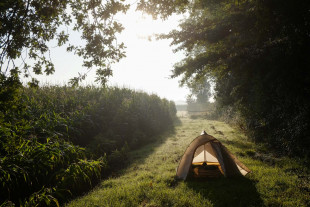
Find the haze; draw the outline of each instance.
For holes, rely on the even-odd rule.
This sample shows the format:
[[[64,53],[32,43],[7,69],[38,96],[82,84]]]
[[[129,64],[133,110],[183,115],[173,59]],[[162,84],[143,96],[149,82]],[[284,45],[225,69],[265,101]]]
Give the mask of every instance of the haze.
[[[154,34],[165,33],[177,27],[180,17],[174,15],[166,21],[158,20],[154,20],[149,16],[136,11],[133,6],[126,14],[119,14],[116,18],[122,23],[125,28],[123,32],[119,36],[119,41],[125,42],[126,47],[126,57],[122,59],[119,63],[113,65],[113,77],[110,78],[108,85],[113,86],[127,87],[132,89],[141,90],[150,93],[154,93],[162,97],[179,102],[186,99],[186,95],[189,93],[187,88],[180,88],[178,83],[179,79],[171,79],[168,77],[172,74],[173,64],[182,59],[182,53],[173,53],[170,44],[170,40],[155,40]],[[76,76],[79,72],[82,73],[86,72],[82,66],[82,59],[66,51],[65,47],[59,48],[51,48],[51,58],[55,65],[56,70],[54,74],[50,76],[35,76],[41,83],[64,84],[68,83],[69,79]],[[95,70],[89,72],[87,78],[82,84],[94,84],[95,76]],[[79,34],[72,31],[73,35],[69,36],[75,41],[80,41]]]

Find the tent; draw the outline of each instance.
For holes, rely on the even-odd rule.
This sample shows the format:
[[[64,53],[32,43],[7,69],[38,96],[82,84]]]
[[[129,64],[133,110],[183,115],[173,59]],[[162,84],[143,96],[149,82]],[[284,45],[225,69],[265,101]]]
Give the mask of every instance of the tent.
[[[178,166],[176,176],[177,178],[185,180],[188,176],[190,174],[195,177],[217,177],[221,176],[230,177],[241,175],[245,175],[251,171],[243,164],[219,141],[215,138],[204,131],[202,134],[193,140],[186,150]]]

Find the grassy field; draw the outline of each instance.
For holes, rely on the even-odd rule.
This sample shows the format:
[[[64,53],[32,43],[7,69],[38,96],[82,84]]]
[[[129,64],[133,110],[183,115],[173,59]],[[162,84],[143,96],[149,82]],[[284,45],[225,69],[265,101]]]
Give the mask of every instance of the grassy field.
[[[300,163],[295,160],[284,157],[276,157],[270,153],[263,146],[257,145],[250,141],[237,130],[222,122],[198,119],[190,119],[184,114],[180,115],[181,122],[175,129],[175,131],[168,133],[161,137],[157,141],[129,154],[130,162],[127,168],[104,181],[91,192],[84,196],[70,202],[66,206],[80,206],[84,207],[91,206],[147,206],[151,207],[168,206],[310,206],[309,183],[309,176],[306,168]],[[242,178],[229,179],[225,178],[203,181],[176,181],[174,178],[178,163],[186,148],[192,140],[200,134],[202,130],[206,130],[210,134],[217,138],[243,162],[253,172]]]

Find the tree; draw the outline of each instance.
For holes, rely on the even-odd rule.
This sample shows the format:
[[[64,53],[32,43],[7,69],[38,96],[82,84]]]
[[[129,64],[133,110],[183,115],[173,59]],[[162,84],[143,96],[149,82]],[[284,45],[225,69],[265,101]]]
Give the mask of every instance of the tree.
[[[116,34],[122,31],[123,29],[120,23],[113,19],[114,15],[119,12],[126,12],[129,6],[122,0],[108,0],[106,1],[96,0],[8,0],[0,3],[0,73],[8,76],[11,69],[19,73],[23,72],[25,76],[30,76],[30,68],[36,74],[52,74],[55,70],[54,66],[49,57],[49,50],[48,43],[52,40],[57,40],[57,46],[65,45],[69,40],[68,27],[72,27],[74,31],[81,32],[82,45],[67,45],[67,51],[71,51],[83,58],[83,66],[89,69],[96,68],[97,80],[104,85],[108,77],[112,75],[111,64],[120,60],[124,55],[124,43],[117,43]],[[85,74],[81,74],[77,77],[71,79],[71,84],[76,84],[81,80],[85,78]],[[24,60],[21,69],[15,65],[15,60],[19,58]],[[27,58],[34,61],[33,66],[29,65],[29,61],[25,61],[23,55],[27,55]],[[34,79],[32,83],[38,83]]]
[[[195,102],[205,105],[208,103],[209,103],[209,99],[210,99],[212,94],[211,91],[211,87],[210,80],[205,79],[200,82],[198,82],[194,81],[189,84],[187,84],[187,86],[190,90],[190,95],[189,95],[187,100],[195,100]]]
[[[192,0],[185,4],[174,0],[174,11],[181,11],[177,8],[186,8],[187,16],[181,23],[178,29],[160,37],[171,39],[176,51],[180,50],[185,51],[186,57],[180,62],[176,64],[173,73],[173,77],[182,76],[182,84],[197,82],[205,78],[212,78],[215,83],[216,100],[223,106],[231,106],[242,115],[248,130],[254,139],[266,142],[283,151],[303,155],[310,154],[310,119],[310,101],[309,96],[310,74],[309,70],[310,26],[310,1],[281,0],[240,0],[236,1],[224,0]],[[161,14],[161,9],[164,18],[172,9],[166,10],[158,6],[152,6],[153,14]],[[158,2],[155,0],[150,0],[147,2]]]
[[[168,18],[171,14],[176,13],[183,13],[187,11],[187,7],[190,2],[190,0],[175,0],[171,1],[155,0],[139,0],[137,3],[137,9],[140,10],[144,11],[149,14],[153,16],[153,18],[157,18],[160,17],[164,19]]]

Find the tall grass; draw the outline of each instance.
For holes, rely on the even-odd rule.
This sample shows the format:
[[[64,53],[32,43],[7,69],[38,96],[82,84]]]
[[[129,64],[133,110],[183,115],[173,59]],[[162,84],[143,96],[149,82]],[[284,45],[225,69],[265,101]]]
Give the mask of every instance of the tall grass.
[[[44,86],[36,89],[30,88],[21,88],[14,90],[14,97],[9,99],[10,104],[0,106],[0,134],[1,138],[0,147],[0,204],[6,205],[41,206],[59,205],[59,201],[64,201],[71,197],[82,193],[96,184],[102,177],[106,177],[110,172],[126,165],[127,151],[138,147],[153,140],[155,136],[170,128],[176,118],[176,111],[174,103],[156,96],[123,88],[100,88],[91,86],[75,88],[64,86]]]

